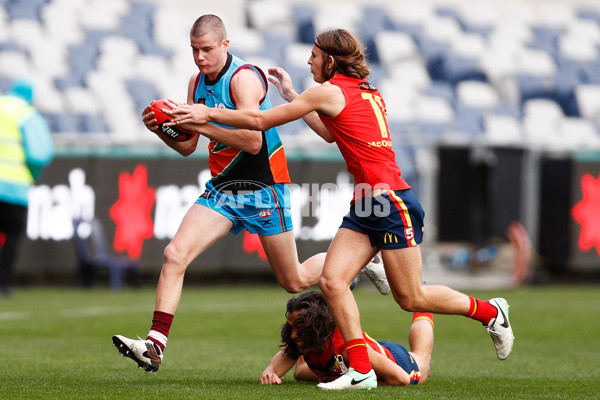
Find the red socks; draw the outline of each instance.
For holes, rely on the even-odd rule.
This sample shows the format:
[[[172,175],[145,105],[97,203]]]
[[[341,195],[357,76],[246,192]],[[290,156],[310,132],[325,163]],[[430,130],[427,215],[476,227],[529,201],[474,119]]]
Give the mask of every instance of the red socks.
[[[152,322],[152,327],[148,334],[147,339],[152,340],[158,353],[161,354],[166,346],[168,339],[169,332],[174,316],[171,314],[159,311],[154,311]]]
[[[426,319],[430,322],[433,327],[434,325],[433,318],[433,313],[423,312],[414,312],[413,315],[412,322],[410,323],[414,323],[417,320],[422,319]]]
[[[360,338],[351,340],[345,343],[346,350],[350,361],[350,367],[359,372],[364,374],[368,372],[372,369],[369,359],[368,354],[367,345],[364,339]]]
[[[496,308],[487,301],[480,300],[469,296],[470,304],[469,312],[466,316],[481,322],[483,325],[487,325],[491,319],[496,317],[498,312]]]

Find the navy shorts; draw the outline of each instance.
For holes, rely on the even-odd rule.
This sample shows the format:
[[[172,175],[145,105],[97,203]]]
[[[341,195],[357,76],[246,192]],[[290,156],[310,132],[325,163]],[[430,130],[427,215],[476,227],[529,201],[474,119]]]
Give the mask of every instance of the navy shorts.
[[[352,205],[349,212],[344,218],[340,227],[349,229],[366,234],[369,238],[371,245],[384,249],[400,249],[415,246],[421,243],[423,239],[424,223],[424,212],[418,200],[412,190],[390,190],[376,197],[364,197],[356,200]]]
[[[208,180],[205,191],[195,202],[218,212],[232,221],[233,226],[230,232],[236,234],[245,228],[251,233],[257,233],[263,235],[271,235],[293,230],[290,208],[290,192],[286,184],[275,184],[256,190],[235,193],[217,190],[212,183]]]
[[[403,345],[394,342],[388,341],[378,341],[378,343],[390,351],[395,360],[398,365],[408,373],[410,380],[410,385],[418,384],[421,376],[419,368],[416,362]]]

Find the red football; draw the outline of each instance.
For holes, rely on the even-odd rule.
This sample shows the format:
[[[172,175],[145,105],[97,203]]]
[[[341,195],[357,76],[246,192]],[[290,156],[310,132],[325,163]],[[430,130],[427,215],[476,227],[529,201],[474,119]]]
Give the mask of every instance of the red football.
[[[164,123],[171,121],[171,117],[163,112],[162,109],[170,109],[170,106],[162,99],[160,100],[152,101],[150,104],[150,108],[154,113],[154,117],[157,121],[159,130],[162,134],[171,139],[177,141],[182,142],[190,140],[195,134],[195,132],[175,126],[165,126]]]

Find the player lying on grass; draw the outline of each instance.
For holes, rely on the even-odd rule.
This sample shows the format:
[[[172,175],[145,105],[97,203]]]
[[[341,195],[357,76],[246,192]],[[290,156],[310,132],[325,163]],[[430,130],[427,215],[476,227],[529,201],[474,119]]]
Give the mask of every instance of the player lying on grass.
[[[282,327],[281,335],[283,344],[282,349],[274,356],[269,365],[263,372],[260,380],[260,384],[282,384],[281,377],[295,366],[294,376],[296,380],[326,382],[334,380],[347,371],[348,360],[342,337],[334,322],[333,318],[322,293],[317,291],[308,291],[289,299],[287,303],[286,322]],[[368,345],[368,353],[371,364],[377,376],[379,385],[403,386],[424,383],[429,375],[434,338],[433,325],[433,313],[414,313],[409,333],[410,352],[401,344],[388,341],[376,341],[363,332],[363,336]]]

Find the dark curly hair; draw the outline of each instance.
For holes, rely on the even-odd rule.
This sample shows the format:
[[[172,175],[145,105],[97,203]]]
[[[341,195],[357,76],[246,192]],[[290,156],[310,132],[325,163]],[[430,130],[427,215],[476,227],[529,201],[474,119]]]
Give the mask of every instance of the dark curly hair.
[[[298,317],[295,321],[293,326],[287,323],[282,325],[281,333],[282,341],[285,353],[293,359],[297,359],[301,354],[296,344],[291,338],[293,330],[296,330],[298,336],[303,344],[304,349],[316,352],[320,352],[324,350],[327,342],[333,333],[335,328],[335,324],[328,305],[323,294],[318,291],[308,291],[288,299],[287,306],[286,315],[300,310]]]

